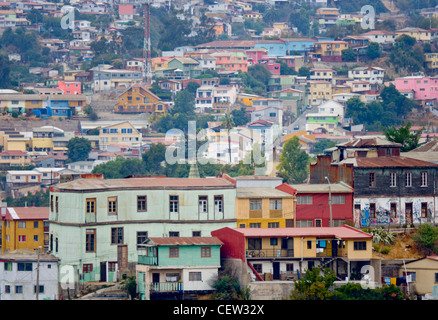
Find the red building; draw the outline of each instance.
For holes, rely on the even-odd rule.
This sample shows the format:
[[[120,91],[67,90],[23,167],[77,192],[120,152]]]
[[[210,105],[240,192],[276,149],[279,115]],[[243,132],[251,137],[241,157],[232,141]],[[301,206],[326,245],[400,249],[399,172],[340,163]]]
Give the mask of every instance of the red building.
[[[331,206],[333,226],[339,226],[343,225],[348,221],[353,221],[353,188],[344,183],[327,183],[323,184],[299,184],[291,185],[296,191],[297,200],[296,211],[296,227],[329,227],[330,217],[330,207],[329,196],[331,195],[332,202]]]
[[[82,94],[81,87],[81,82],[77,81],[58,81],[58,88],[63,91],[63,94]]]

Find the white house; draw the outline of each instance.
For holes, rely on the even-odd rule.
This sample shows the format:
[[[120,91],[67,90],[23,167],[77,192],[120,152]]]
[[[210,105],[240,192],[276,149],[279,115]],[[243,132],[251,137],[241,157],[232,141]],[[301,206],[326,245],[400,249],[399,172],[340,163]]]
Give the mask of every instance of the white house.
[[[385,71],[383,68],[375,67],[358,67],[352,69],[348,71],[348,78],[352,79],[356,81],[368,81],[371,85],[374,84],[383,84],[383,80]]]
[[[213,92],[214,86],[208,85],[201,85],[201,86],[197,88],[195,104],[195,109],[197,113],[203,113],[208,109],[209,109],[213,108]]]
[[[325,102],[318,106],[318,113],[330,114],[335,115],[339,117],[339,121],[341,122],[344,117],[345,109],[344,105],[334,100],[329,100]]]
[[[375,42],[381,44],[394,43],[395,39],[396,39],[397,35],[395,32],[391,32],[382,30],[373,30],[360,35],[367,38],[372,42]]]
[[[0,265],[0,285],[1,291],[0,300],[36,300],[36,285],[38,277],[38,300],[55,300],[59,299],[58,268],[59,259],[47,253],[40,253],[38,258],[38,253],[32,250],[20,249],[22,250],[12,251],[0,254],[0,261],[3,261]]]

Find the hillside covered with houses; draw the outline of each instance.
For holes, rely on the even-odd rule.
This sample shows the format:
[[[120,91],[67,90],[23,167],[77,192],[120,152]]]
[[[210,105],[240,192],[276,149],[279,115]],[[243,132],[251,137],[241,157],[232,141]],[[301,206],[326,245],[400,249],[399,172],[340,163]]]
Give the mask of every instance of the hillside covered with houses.
[[[438,1],[339,1],[238,0],[118,1],[48,1],[0,1],[0,183],[1,209],[0,300],[41,300],[96,299],[109,296],[119,299],[158,300],[260,300],[311,299],[309,291],[300,291],[300,283],[315,272],[330,278],[326,299],[348,299],[352,287],[364,296],[363,279],[379,300],[438,300],[438,217],[438,74]],[[230,276],[240,289],[234,292],[220,290]],[[106,286],[115,291],[100,293]]]

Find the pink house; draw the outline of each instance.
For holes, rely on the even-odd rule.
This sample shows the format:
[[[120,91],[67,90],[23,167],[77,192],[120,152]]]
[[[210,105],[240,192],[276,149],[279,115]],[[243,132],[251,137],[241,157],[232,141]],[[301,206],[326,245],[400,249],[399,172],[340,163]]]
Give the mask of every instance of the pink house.
[[[250,49],[245,51],[247,52],[245,52],[248,58],[247,61],[248,61],[248,65],[251,65],[258,64],[262,58],[267,57],[268,51],[266,48],[254,48]]]
[[[81,82],[77,81],[58,81],[58,88],[63,91],[63,94],[81,94]]]
[[[434,76],[435,77],[413,76],[407,76],[409,77],[396,78],[394,82],[396,89],[402,92],[408,90],[413,90],[414,94],[414,100],[419,100],[425,102],[438,99],[438,77]]]

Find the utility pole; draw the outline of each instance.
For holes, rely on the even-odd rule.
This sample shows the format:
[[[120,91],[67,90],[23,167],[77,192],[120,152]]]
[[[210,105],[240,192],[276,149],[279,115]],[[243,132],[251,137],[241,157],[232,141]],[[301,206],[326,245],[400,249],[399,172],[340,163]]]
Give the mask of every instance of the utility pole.
[[[41,246],[36,250],[38,250],[37,257],[37,266],[36,283],[36,300],[39,300],[39,268],[40,256],[40,252]]]
[[[329,187],[329,204],[330,218],[329,227],[333,227],[332,212],[332,203],[331,190],[331,186],[329,178],[326,175],[325,179],[328,181]]]
[[[144,36],[143,59],[143,64],[144,62],[143,71],[143,81],[146,85],[150,85],[152,82],[151,59],[151,49],[150,26],[150,0],[146,0],[144,7]]]

